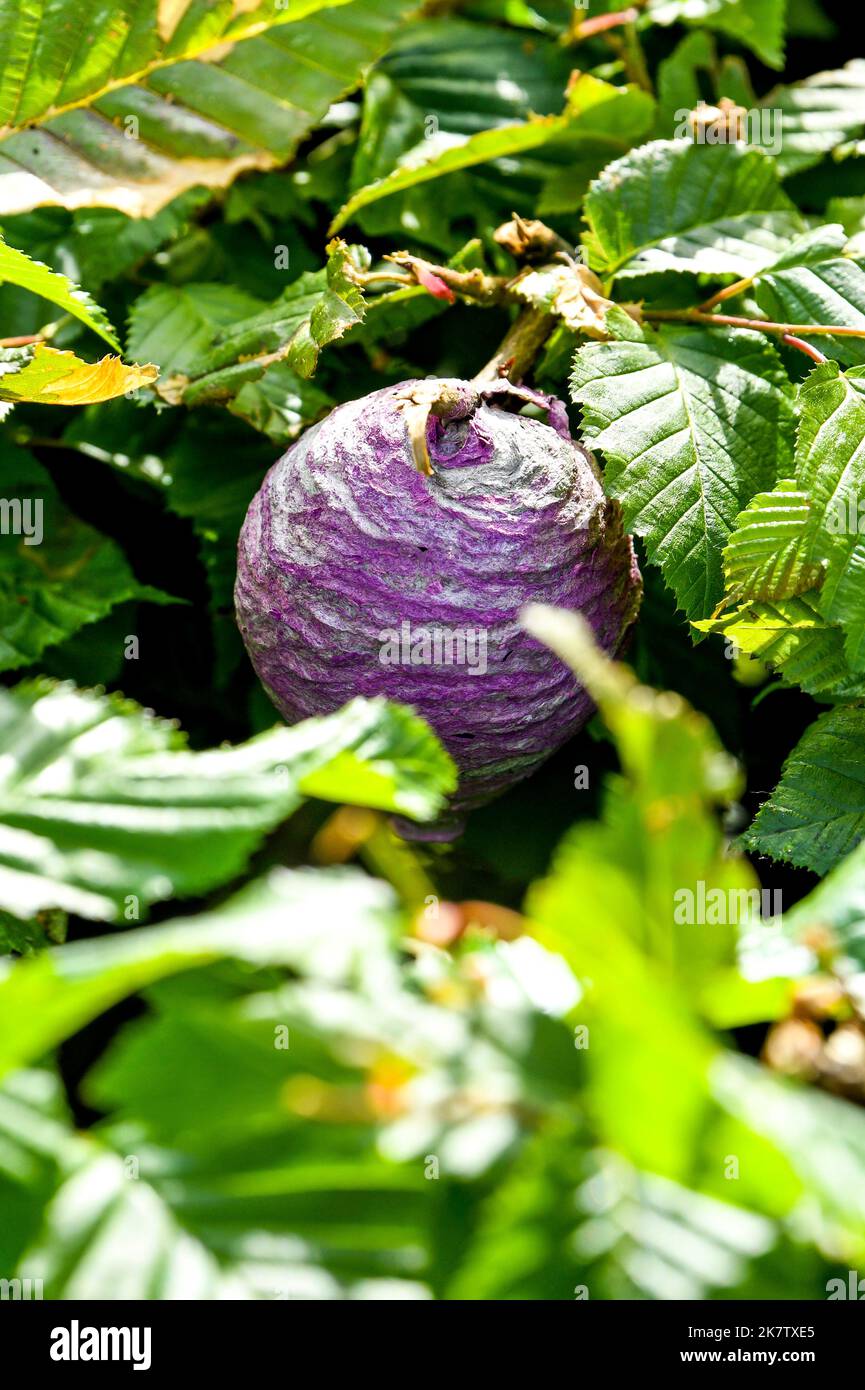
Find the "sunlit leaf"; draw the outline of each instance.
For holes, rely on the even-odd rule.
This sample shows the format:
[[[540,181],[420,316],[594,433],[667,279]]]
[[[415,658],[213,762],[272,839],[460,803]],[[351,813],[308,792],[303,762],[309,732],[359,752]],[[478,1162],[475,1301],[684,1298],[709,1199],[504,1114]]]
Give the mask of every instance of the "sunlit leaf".
[[[6,283],[16,285],[42,297],[82,322],[100,336],[115,350],[119,352],[119,345],[104,311],[95,303],[85,291],[70,281],[67,277],[32,259],[23,252],[7,244],[0,237],[0,284]]]
[[[114,207],[135,217],[150,216],[182,192],[197,185],[226,188],[241,172],[284,164],[333,103],[353,87],[381,52],[409,6],[402,0],[253,0],[237,5],[175,5],[155,0],[114,0],[97,10],[80,0],[64,0],[65,22],[49,20],[45,0],[8,0],[4,7],[4,41],[10,56],[0,83],[0,207],[4,216],[51,203],[71,208]],[[323,61],[310,62],[310,52],[327,55]]]
[[[193,753],[175,727],[118,698],[38,682],[0,696],[0,742],[4,755],[0,805],[0,905],[25,918],[46,907],[60,907],[99,919],[137,921],[147,904],[169,897],[197,894],[239,875],[265,834],[296,809],[304,795],[358,802],[422,818],[435,814],[453,783],[453,766],[426,725],[408,710],[379,701],[352,701],[341,713],[290,728],[278,727],[238,746]]]
[[[71,351],[60,351],[39,342],[33,349],[0,349],[0,401],[22,402],[71,407],[107,401],[153,384],[158,376],[158,368],[152,365],[141,366],[124,364],[119,357],[106,357],[95,363],[84,362]]]

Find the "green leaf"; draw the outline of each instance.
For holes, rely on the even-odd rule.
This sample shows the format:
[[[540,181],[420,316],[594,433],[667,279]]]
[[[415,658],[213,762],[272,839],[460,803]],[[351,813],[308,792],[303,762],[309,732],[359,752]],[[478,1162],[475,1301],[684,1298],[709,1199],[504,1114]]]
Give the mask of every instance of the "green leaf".
[[[210,346],[218,332],[255,313],[263,307],[261,302],[233,285],[191,283],[179,287],[165,284],[154,285],[136,300],[131,309],[127,342],[127,354],[134,359],[154,362],[164,377],[187,371],[202,351]]]
[[[865,498],[865,473],[862,456],[865,445],[865,397],[862,392],[863,368],[855,368],[844,375],[833,362],[815,368],[800,389],[800,421],[796,450],[796,483],[808,494],[813,519],[806,536],[806,560],[826,568],[819,603],[826,620],[840,624],[846,632],[845,650],[852,672],[865,672],[865,595],[862,584],[865,548],[858,524],[860,499]],[[850,503],[855,524],[850,526]]]
[[[146,1148],[136,1181],[130,1181],[130,1154],[98,1151],[67,1178],[45,1212],[43,1237],[26,1250],[19,1267],[37,1272],[47,1296],[67,1300],[158,1299],[162,1300],[423,1299],[430,1295],[418,1278],[431,1215],[422,1175],[415,1169],[395,1169],[358,1144],[341,1162],[317,1153],[280,1161],[271,1154],[252,1155],[217,1174],[202,1164],[191,1166],[187,1157]],[[255,1238],[263,1223],[268,1235]]]
[[[359,872],[344,869],[325,872],[277,870],[211,912],[160,927],[63,947],[1,973],[0,1070],[42,1052],[130,993],[171,977],[180,1005],[148,1030],[164,1047],[151,1076],[171,1075],[173,1045],[189,1047],[188,1057],[208,1057],[203,1088],[193,1088],[192,1112],[219,1077],[229,1122],[210,1130],[209,1141],[169,1150],[153,1141],[177,1112],[165,1084],[161,1106],[134,1084],[137,1113],[87,1136],[76,1134],[35,1073],[18,1071],[0,1089],[0,1200],[3,1232],[26,1198],[42,1208],[30,1234],[4,1253],[9,1262],[43,1281],[47,1297],[223,1298],[337,1296],[345,1286],[364,1298],[364,1279],[383,1278],[377,1292],[416,1297],[424,1292],[416,1283],[431,1213],[420,1166],[386,1162],[371,1144],[372,1114],[363,1101],[363,1072],[381,1035],[415,1033],[414,1047],[429,1065],[430,1049],[466,1056],[464,1030],[442,1029],[439,1011],[401,991],[393,944],[396,922],[392,892]],[[276,996],[223,997],[212,1010],[183,1007],[180,973],[192,971],[206,992],[205,964],[229,959],[247,964],[236,976],[245,986],[272,965],[305,977]],[[148,1039],[124,1038],[99,1086],[103,1095]],[[338,1109],[310,1122],[309,1106],[314,1094]],[[273,1038],[287,1016],[291,1023],[290,1049],[277,1050]],[[386,1001],[390,1017],[382,1029],[374,1005]],[[354,1056],[340,1055],[349,1038],[356,1044]],[[137,1260],[125,1258],[132,1240]],[[266,1243],[249,1237],[267,1230]]]
[[[0,909],[0,956],[11,954],[30,956],[52,944],[60,944],[65,940],[67,927],[66,913],[56,910],[48,910],[27,921],[22,921]]]
[[[115,1149],[151,1217],[141,1259],[129,1266],[124,1292],[169,1298],[186,1288],[180,1252],[159,1253],[165,1221],[157,1216],[155,1196],[241,1287],[272,1298],[276,1288],[329,1296],[374,1276],[395,1281],[389,1292],[423,1293],[415,1281],[428,1270],[435,1205],[424,1181],[423,1155],[433,1146],[445,1179],[482,1172],[519,1135],[515,1118],[524,1095],[559,1099],[571,1084],[572,1041],[557,1019],[539,1016],[523,986],[527,978],[537,994],[546,967],[559,994],[568,973],[530,944],[489,943],[462,965],[436,952],[441,983],[465,984],[482,960],[491,998],[455,1012],[433,1001],[429,975],[397,959],[397,923],[391,891],[353,870],[288,872],[280,869],[212,912],[184,921],[66,947],[9,969],[1,980],[0,1062],[36,1053],[130,990],[146,988],[154,1014],[124,1032],[85,1089],[113,1118],[87,1139],[76,1135],[73,1152],[62,1117],[29,1114],[30,1073],[17,1072],[0,1091],[0,1164],[12,1177],[12,1193],[0,1186],[2,1213],[20,1210],[22,1193],[45,1187],[44,1167],[54,1159],[56,1192],[31,1236],[8,1261],[45,1280],[46,1296],[107,1295],[115,1240],[130,1238],[112,1167],[105,1161],[98,1196],[85,1203],[81,1166]],[[250,968],[201,966],[225,958],[248,963]],[[398,1102],[399,1115],[390,1123],[387,1092]],[[68,1232],[74,1232],[75,1260],[69,1259]]]
[[[230,401],[248,383],[258,381],[274,363],[284,363],[301,379],[313,376],[321,349],[363,321],[365,304],[357,273],[368,264],[368,255],[362,248],[350,247],[338,238],[329,244],[326,268],[315,272],[305,272],[271,305],[250,316],[237,318],[223,327],[201,335],[187,361],[186,370],[164,384],[161,391],[173,404],[182,399],[186,405]],[[142,313],[147,322],[158,321],[160,305],[169,304],[168,293],[160,291],[160,299],[144,305]],[[169,350],[176,355],[182,341],[181,324],[171,328]],[[175,291],[179,302],[184,292]]]
[[[42,17],[43,6],[30,0],[11,0],[4,15],[10,54],[17,60],[5,74],[0,119],[12,126],[16,121],[35,123],[46,116],[93,100],[104,92],[133,81],[144,81],[151,73],[176,62],[202,56],[224,41],[237,43],[258,32],[288,23],[326,8],[328,0],[297,0],[281,10],[276,3],[253,3],[214,12],[210,7],[192,9],[169,0],[147,0],[138,8],[121,0],[98,14],[78,0],[66,5],[67,29],[55,34],[41,32],[34,21]],[[77,67],[69,61],[84,44],[94,47],[86,67]]]
[[[806,229],[804,221],[781,188],[775,164],[765,152],[735,144],[709,146],[684,139],[652,142],[611,163],[591,185],[583,205],[588,228],[584,240],[591,266],[601,276],[623,277],[668,270],[747,276],[764,264],[773,262],[793,237]]]
[[[417,1298],[429,1296],[421,1282],[432,1209],[419,1167],[387,1163],[372,1147],[368,1128],[358,1123],[315,1124],[311,1135],[304,1135],[303,1118],[290,1114],[291,1058],[274,1050],[271,1027],[270,1052],[282,1065],[284,1130],[291,1125],[291,1151],[287,1154],[283,1132],[279,1148],[248,1133],[237,1137],[225,1126],[207,1155],[157,1147],[138,1123],[81,1134],[65,1111],[61,1085],[46,1071],[18,1071],[0,1086],[0,1194],[4,1270],[31,1281],[41,1280],[43,1296],[58,1299],[248,1300],[255,1299]],[[225,1040],[215,1033],[210,1045],[224,1048]],[[167,1058],[161,1057],[157,1068],[167,1077]]]
[[[787,16],[788,33],[795,37],[815,38],[821,40],[837,38],[838,30],[836,23],[826,15],[819,0],[789,0]]]
[[[796,685],[815,698],[829,702],[865,698],[865,677],[852,674],[845,656],[843,631],[821,615],[813,596],[804,595],[767,602],[750,602],[721,617],[694,623],[701,632],[722,634],[740,651],[766,664],[779,674],[786,685]]]
[[[43,908],[60,907],[100,920],[138,920],[140,907],[169,897],[196,894],[238,876],[267,832],[287,817],[306,795],[354,801],[423,818],[434,815],[454,782],[453,766],[426,725],[408,710],[379,701],[354,701],[337,714],[291,728],[278,727],[236,747],[192,753],[177,729],[122,700],[42,682],[0,695],[0,738],[5,754],[3,783],[0,787],[0,903],[18,916],[29,917]]]
[[[329,1123],[292,1113],[294,1098],[309,1101],[311,1076],[297,1078],[292,1053],[274,1052],[271,1028],[270,1058],[282,1063],[284,1129],[278,1144],[225,1126],[207,1155],[157,1146],[139,1122],[76,1133],[62,1105],[60,1084],[46,1071],[19,1071],[0,1088],[0,1195],[4,1270],[31,1281],[41,1279],[45,1298],[115,1300],[119,1298],[174,1300],[406,1299],[430,1296],[420,1278],[428,1271],[434,1211],[420,1165],[389,1163],[374,1150],[369,1129],[354,1115]],[[343,1066],[353,1100],[360,1094],[359,1075]],[[210,1045],[225,1048],[227,1040],[214,1030]],[[230,1073],[237,1051],[221,1054]],[[167,1078],[169,1058],[161,1057],[157,1068]],[[215,1075],[212,1050],[207,1063],[208,1080]]]
[[[6,1157],[0,1193],[7,1230],[13,1213],[26,1212],[26,1222],[13,1220],[3,1268],[21,1270],[21,1277],[43,1293],[43,1285],[55,1296],[118,1298],[122,1248],[135,1245],[136,1259],[128,1264],[122,1287],[133,1298],[249,1298],[239,1278],[223,1272],[216,1259],[172,1218],[171,1212],[149,1184],[129,1180],[134,1174],[128,1164],[91,1137],[76,1132],[64,1107],[63,1086],[48,1072],[28,1070],[9,1076],[0,1088],[0,1149]]]
[[[743,838],[748,848],[776,859],[823,874],[860,843],[865,831],[865,708],[840,706],[824,713],[809,727],[785,763],[779,784],[760,810]]]
[[[817,586],[823,576],[819,565],[809,563],[805,552],[804,541],[809,529],[811,514],[808,494],[798,489],[795,480],[781,479],[772,492],[756,494],[736,519],[735,528],[724,551],[724,571],[727,597],[735,601],[742,599],[780,600],[793,597]]]
[[[217,660],[215,678],[220,688],[245,657],[234,616],[233,592],[236,575],[236,540],[249,505],[275,455],[266,438],[251,436],[246,428],[217,410],[180,413],[141,409],[137,404],[123,400],[79,413],[62,436],[64,444],[158,491],[169,510],[190,521],[207,577]],[[319,409],[315,397],[325,400],[308,382],[299,384],[301,409]],[[286,399],[283,419],[293,434],[302,425],[292,419],[291,401]],[[83,676],[69,672],[81,684],[90,679],[85,666]],[[234,412],[238,402],[231,401],[228,408]]]
[[[0,531],[0,671],[32,664],[45,649],[65,640],[84,625],[99,620],[120,603],[135,600],[169,603],[175,601],[160,591],[137,582],[119,546],[73,516],[63,504],[46,470],[27,454],[7,447],[5,456],[3,513],[4,523]]]
[[[803,331],[797,335],[812,342],[825,354],[845,364],[865,363],[865,261],[837,255],[824,257],[810,264],[761,272],[757,280],[756,301],[769,320],[803,326]],[[861,330],[863,337],[820,335],[809,335],[805,326],[811,324],[825,324]]]
[[[840,1225],[856,1247],[861,1247],[865,1225],[865,1117],[860,1107],[810,1087],[801,1087],[778,1077],[746,1057],[727,1054],[717,1061],[712,1077],[715,1094],[753,1133],[760,1134],[788,1158],[815,1207],[821,1209],[826,1233]]]
[[[830,971],[842,978],[865,969],[865,847],[861,843],[831,869],[817,886],[773,924],[771,931],[759,930],[745,933],[740,944],[741,970],[752,978],[771,977],[793,980]],[[790,1010],[788,989],[783,1016]]]
[[[712,72],[716,65],[715,46],[711,35],[699,29],[681,40],[672,53],[658,64],[656,83],[658,95],[658,112],[656,134],[661,139],[672,134],[673,125],[681,118],[680,112],[693,110],[704,96],[697,75],[704,71]]]
[[[422,146],[403,158],[399,166],[390,174],[358,190],[340,210],[331,224],[330,233],[335,233],[353,220],[358,212],[377,201],[455,172],[538,148],[567,130],[566,117],[543,116],[531,119],[523,123],[482,131],[441,149]]]
[[[826,205],[826,217],[829,222],[840,224],[846,234],[851,240],[847,247],[847,255],[856,255],[861,242],[860,234],[863,230],[863,219],[865,219],[865,196],[840,196],[830,198]]]
[[[214,1253],[185,1229],[153,1183],[130,1179],[130,1164],[120,1156],[68,1133],[60,1138],[55,1151],[65,1176],[43,1213],[42,1237],[27,1248],[22,1264],[57,1299],[245,1300],[255,1296],[233,1270],[226,1270]],[[135,1248],[135,1261],[124,1260],[122,1252]],[[8,1119],[21,1122],[20,1111],[13,1109]]]
[[[774,89],[763,99],[762,106],[781,112],[782,143],[777,162],[784,176],[807,170],[848,140],[860,137],[865,129],[865,60],[856,57],[840,69],[818,73],[794,84]]]
[[[675,327],[641,330],[623,315],[609,314],[607,321],[621,341],[587,344],[575,355],[571,396],[583,408],[583,429],[590,442],[605,453],[607,488],[622,501],[626,527],[645,537],[649,558],[660,567],[681,608],[692,618],[710,615],[722,594],[721,555],[743,506],[756,493],[789,472],[792,423],[791,389],[773,347],[760,335],[746,330]]]
[[[259,380],[246,382],[228,404],[228,409],[235,415],[278,444],[285,445],[293,441],[309,425],[328,412],[335,403],[326,393],[296,373],[287,362],[278,362],[267,369]]]
[[[532,606],[525,617],[530,631],[568,662],[592,695],[615,739],[623,774],[607,783],[600,822],[585,821],[573,828],[557,852],[550,875],[531,890],[526,908],[533,932],[548,949],[563,955],[586,988],[572,1019],[588,1026],[586,1107],[602,1143],[625,1156],[632,1163],[676,1182],[696,1183],[714,1195],[727,1195],[720,1156],[757,1148],[750,1162],[742,1161],[740,1201],[777,1215],[791,1209],[801,1192],[786,1159],[759,1143],[743,1126],[730,1130],[728,1113],[711,1095],[711,1074],[720,1052],[697,1012],[713,1013],[733,971],[735,923],[757,923],[762,905],[750,865],[727,848],[713,808],[737,793],[737,769],[718,746],[711,726],[679,697],[642,688],[625,668],[601,656],[578,615]],[[737,1008],[747,1015],[749,995],[765,993],[734,976]],[[697,915],[701,883],[708,903],[720,896],[723,912]],[[699,1157],[687,1136],[701,1133]],[[684,908],[683,893],[691,893],[690,922]]]
[[[636,1169],[621,1156],[608,1150],[586,1151],[586,1135],[565,1120],[548,1123],[529,1143],[484,1208],[482,1225],[448,1291],[449,1298],[535,1300],[642,1300],[711,1299],[721,1297],[759,1297],[761,1267],[774,1255],[790,1279],[790,1253],[776,1224],[730,1203],[705,1196],[682,1185]]]
[[[590,139],[598,117],[605,124],[611,117],[603,110],[606,103],[625,102],[631,107],[632,93],[582,73],[568,91],[566,108],[562,115],[535,116],[519,123],[501,125],[466,135],[447,134],[444,138],[424,140],[403,155],[392,171],[355,191],[333,221],[330,232],[338,231],[360,211],[384,198],[415,188],[424,183],[481,164],[512,157],[553,144],[558,139],[584,134]],[[641,110],[640,126],[649,113]]]
[[[724,554],[728,603],[740,604],[743,598],[759,600],[713,622],[694,624],[702,631],[721,632],[738,645],[778,669],[787,683],[798,683],[818,699],[859,698],[865,664],[862,646],[865,635],[865,609],[859,578],[865,558],[859,527],[860,501],[865,482],[859,457],[865,440],[865,411],[861,367],[843,375],[834,362],[817,367],[799,389],[800,418],[796,449],[796,479],[783,479],[773,492],[757,495],[739,517]]]
[[[32,259],[22,251],[10,246],[0,237],[0,282],[19,286],[49,301],[90,328],[119,353],[120,348],[105,312],[91,298],[87,293],[65,276]]]
[[[702,25],[720,32],[751,49],[761,61],[773,68],[781,68],[784,60],[785,0],[650,0],[646,9],[647,20],[663,25],[683,22],[687,24]]]
[[[107,208],[82,209],[68,215],[52,209],[53,215],[69,217],[69,230],[58,243],[58,254],[72,258],[82,281],[98,286],[119,278],[145,262],[163,247],[188,235],[194,224],[194,217],[211,201],[207,189],[198,187],[181,194],[152,217],[141,219],[132,218],[121,212]],[[7,226],[17,231],[22,219],[7,219]]]
[[[251,501],[273,461],[273,450],[264,438],[257,440],[218,412],[204,411],[191,414],[166,449],[145,461],[158,470],[168,509],[189,521],[194,530],[208,583],[216,646],[223,668],[227,659],[245,659],[235,619],[233,594],[236,575],[237,537]],[[268,381],[269,372],[261,381],[243,389],[228,408],[239,413],[238,402]],[[305,382],[302,387],[304,410],[310,402],[311,387]]]
[[[437,137],[466,137],[490,127],[509,126],[534,114],[558,114],[572,64],[555,41],[536,40],[527,48],[524,37],[507,28],[473,23],[457,17],[413,20],[397,37],[365,85],[362,120],[352,166],[351,185],[354,191],[389,174],[402,156],[425,141],[434,145]]]
[[[516,126],[534,116],[559,116],[572,65],[566,49],[554,39],[534,36],[530,46],[514,28],[476,24],[453,18],[413,21],[395,41],[366,84],[361,125],[351,171],[351,193],[379,183],[403,164],[433,158],[485,130]],[[540,216],[550,211],[546,192],[555,185],[558,205],[572,218],[581,194],[573,197],[568,186],[580,165],[583,184],[610,158],[626,149],[650,127],[653,105],[647,93],[610,88],[611,100],[597,105],[568,134],[541,147],[448,175],[440,198],[430,199],[423,183],[367,205],[356,214],[359,225],[371,236],[410,234],[415,239],[448,255],[464,240],[463,225],[468,220],[480,235],[518,209],[537,203]]]
[[[524,625],[572,667],[592,697],[616,741],[625,781],[608,788],[601,823],[582,823],[567,838],[559,863],[572,891],[566,956],[580,973],[596,978],[596,969],[608,969],[606,938],[602,931],[589,946],[590,923],[604,920],[616,901],[620,902],[622,951],[637,969],[635,950],[655,959],[665,969],[698,983],[719,964],[730,964],[732,936],[726,923],[702,932],[676,918],[677,892],[701,881],[724,889],[749,889],[754,883],[747,861],[724,856],[721,832],[711,808],[732,798],[738,786],[738,769],[719,745],[710,724],[676,694],[660,694],[640,686],[628,668],[609,661],[596,649],[580,616],[532,604],[525,610]],[[563,950],[563,937],[543,938],[552,949]],[[537,920],[530,901],[529,919]]]
[[[822,969],[819,948],[815,949],[816,943],[823,943],[835,966],[845,965],[857,971],[865,970],[865,846],[860,844],[841,860],[809,894],[783,915],[780,925],[784,940],[797,949],[791,959],[795,964],[795,973],[802,975]],[[766,959],[768,954],[761,952],[761,941],[750,942],[749,963]],[[769,949],[777,951],[777,947],[769,942]]]
[[[4,0],[3,27],[9,57],[0,83],[0,214],[17,213],[52,202],[71,208],[108,206],[138,217],[149,216],[192,186],[226,187],[241,172],[284,164],[333,103],[353,88],[386,46],[408,7],[405,0],[345,0],[326,6],[319,0],[252,0],[251,4],[179,6],[154,0],[112,0],[97,10],[80,0],[64,0],[64,23],[42,21],[45,0]],[[309,53],[326,55],[312,63]]]
[[[389,889],[354,870],[274,870],[210,912],[162,926],[67,944],[26,960],[0,963],[0,1073],[35,1060],[113,1004],[167,976],[227,957],[258,966],[278,964],[313,973],[332,982],[356,979],[381,960],[393,930],[393,901]]]
[[[675,894],[697,874],[707,888],[718,886],[728,902],[748,881],[749,866],[724,852],[711,807],[733,790],[728,760],[720,759],[710,727],[677,697],[648,691],[598,653],[578,616],[534,607],[527,614],[529,629],[574,666],[615,736],[624,771],[608,790],[601,822],[578,824],[561,847],[549,876],[530,895],[527,912],[540,941],[569,960],[587,988],[571,1018],[587,1025],[585,1106],[599,1141],[641,1168],[716,1197],[729,1195],[724,1165],[731,1154],[739,1156],[737,1199],[769,1215],[788,1216],[808,1199],[826,1234],[838,1222],[857,1246],[865,1237],[865,1214],[858,1177],[839,1185],[837,1171],[859,1174],[865,1153],[865,1120],[857,1107],[786,1085],[753,1063],[723,1051],[697,1019],[695,1003],[714,1011],[723,981],[728,928],[706,922],[683,930],[674,919]],[[777,982],[736,979],[738,1006],[750,991],[764,1004],[779,1005]],[[769,936],[770,927],[749,911],[738,922]],[[826,715],[819,723],[852,713],[846,709]],[[815,1148],[814,1133],[832,1136]]]

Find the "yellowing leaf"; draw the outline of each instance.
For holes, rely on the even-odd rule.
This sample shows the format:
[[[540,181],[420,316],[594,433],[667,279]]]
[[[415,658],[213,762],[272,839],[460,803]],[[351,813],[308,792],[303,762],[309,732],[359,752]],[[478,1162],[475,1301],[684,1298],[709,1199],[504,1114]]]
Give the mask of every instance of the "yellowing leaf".
[[[156,26],[160,37],[166,44],[173,35],[180,20],[188,9],[190,0],[158,0]]]
[[[87,405],[109,400],[141,387],[152,384],[158,377],[158,368],[152,365],[126,365],[117,356],[107,356],[96,363],[86,363],[69,351],[61,351],[39,343],[33,352],[20,357],[24,365],[17,370],[7,361],[0,366],[0,400],[15,402],[22,401],[68,406]]]

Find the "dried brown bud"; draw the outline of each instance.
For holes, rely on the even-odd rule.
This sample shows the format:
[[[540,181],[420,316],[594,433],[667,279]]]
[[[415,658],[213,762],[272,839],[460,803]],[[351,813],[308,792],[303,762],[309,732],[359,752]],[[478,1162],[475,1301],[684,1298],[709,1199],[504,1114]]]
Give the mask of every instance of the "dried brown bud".
[[[865,1099],[865,1035],[858,1024],[852,1022],[843,1024],[834,1030],[826,1042],[820,1064],[821,1078],[826,1086],[853,1099]]]
[[[769,1067],[786,1075],[805,1080],[813,1080],[818,1076],[820,1058],[824,1043],[823,1034],[817,1025],[811,1021],[793,1018],[778,1023],[771,1028],[764,1045],[763,1058]]]
[[[551,260],[559,252],[571,253],[573,249],[568,243],[544,223],[536,219],[524,219],[514,212],[512,220],[498,227],[493,235],[496,242],[504,247],[518,260],[535,261]]]
[[[746,126],[747,110],[728,98],[721,98],[717,106],[701,103],[689,114],[689,121],[694,137],[709,143],[727,143],[746,139]]]
[[[836,1013],[844,998],[843,990],[837,980],[824,976],[816,976],[799,982],[796,987],[793,1003],[793,1011],[796,1017],[820,1021]]]

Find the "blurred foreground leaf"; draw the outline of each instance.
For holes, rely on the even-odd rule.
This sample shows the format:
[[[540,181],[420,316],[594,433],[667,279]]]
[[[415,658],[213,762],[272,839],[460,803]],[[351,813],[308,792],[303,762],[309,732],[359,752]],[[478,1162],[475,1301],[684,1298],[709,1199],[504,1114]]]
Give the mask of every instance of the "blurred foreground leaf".
[[[377,700],[352,702],[339,713],[291,728],[277,727],[240,746],[193,753],[178,729],[121,699],[41,682],[0,694],[0,746],[4,754],[0,804],[0,905],[25,918],[44,908],[58,907],[97,919],[137,921],[147,904],[173,896],[189,896],[228,881],[242,871],[256,845],[308,795],[366,804],[421,818],[434,816],[454,781],[452,764],[427,726],[408,710]]]

